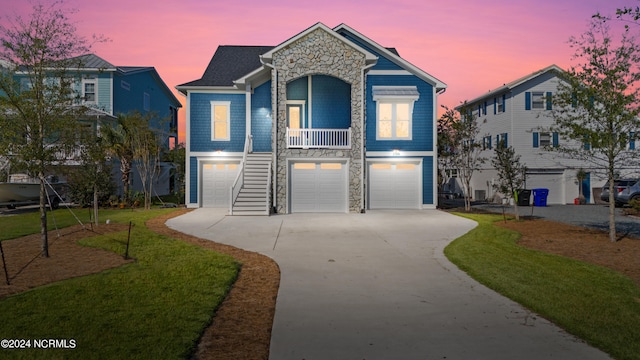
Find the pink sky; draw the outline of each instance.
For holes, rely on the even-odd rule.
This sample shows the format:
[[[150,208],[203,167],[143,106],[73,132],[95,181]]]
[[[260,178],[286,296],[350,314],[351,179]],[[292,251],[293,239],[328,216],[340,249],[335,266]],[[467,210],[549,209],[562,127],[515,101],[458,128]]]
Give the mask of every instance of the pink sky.
[[[324,0],[223,1],[217,0],[107,0],[95,1],[67,0],[65,6],[79,10],[72,16],[81,35],[103,34],[112,41],[94,46],[94,53],[117,66],[153,66],[184,105],[185,98],[174,90],[176,85],[200,78],[218,45],[277,45],[319,21],[332,28],[343,22],[385,47],[395,47],[403,58],[446,83],[449,89],[437,99],[439,103],[452,107],[467,99],[474,98],[505,83],[552,64],[565,68],[572,64],[572,52],[567,43],[568,37],[582,34],[587,28],[588,21],[594,13],[613,14],[616,8],[640,5],[638,0],[492,0],[482,1],[460,0],[354,0],[350,1]],[[0,6],[4,15],[29,14],[31,9],[30,1],[0,0]],[[185,109],[180,110],[181,127],[180,140],[184,140]]]

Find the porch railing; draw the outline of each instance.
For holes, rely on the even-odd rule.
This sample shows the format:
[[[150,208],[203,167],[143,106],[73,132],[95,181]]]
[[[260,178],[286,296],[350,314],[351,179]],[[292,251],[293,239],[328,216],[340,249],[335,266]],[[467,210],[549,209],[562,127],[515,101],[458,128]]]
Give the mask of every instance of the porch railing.
[[[287,148],[316,149],[351,149],[351,128],[345,129],[296,129],[286,128]]]

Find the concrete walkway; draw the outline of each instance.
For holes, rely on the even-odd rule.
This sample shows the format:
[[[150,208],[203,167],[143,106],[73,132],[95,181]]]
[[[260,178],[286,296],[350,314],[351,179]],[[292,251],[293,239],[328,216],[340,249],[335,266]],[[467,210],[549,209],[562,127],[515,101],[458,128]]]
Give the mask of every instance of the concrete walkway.
[[[185,233],[261,253],[274,259],[280,266],[281,280],[272,335],[270,359],[589,359],[608,359],[607,355],[581,342],[547,321],[479,284],[460,271],[444,257],[442,251],[449,242],[472,229],[476,223],[439,211],[370,211],[366,214],[299,214],[264,217],[228,217],[222,209],[199,209],[167,222],[168,226]]]

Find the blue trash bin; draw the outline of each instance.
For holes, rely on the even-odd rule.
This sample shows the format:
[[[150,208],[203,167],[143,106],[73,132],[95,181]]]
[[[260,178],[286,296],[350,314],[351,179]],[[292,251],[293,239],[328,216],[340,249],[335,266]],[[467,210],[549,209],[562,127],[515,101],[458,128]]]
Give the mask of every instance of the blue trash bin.
[[[544,207],[547,206],[547,199],[549,191],[549,189],[543,188],[537,188],[532,190],[534,201],[534,206]]]

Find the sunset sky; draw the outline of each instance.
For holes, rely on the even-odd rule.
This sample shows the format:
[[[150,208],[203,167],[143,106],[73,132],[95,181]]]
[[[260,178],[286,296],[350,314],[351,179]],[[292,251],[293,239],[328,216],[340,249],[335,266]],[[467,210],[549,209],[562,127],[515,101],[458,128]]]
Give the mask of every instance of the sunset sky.
[[[567,43],[570,36],[578,36],[586,30],[589,20],[594,13],[614,14],[617,7],[640,5],[639,0],[487,0],[483,1],[461,0],[347,0],[274,0],[270,1],[216,0],[65,0],[66,7],[79,10],[70,17],[75,21],[80,34],[89,38],[94,34],[104,34],[110,42],[94,45],[93,51],[116,66],[154,66],[171,90],[177,85],[200,78],[218,45],[277,45],[320,21],[331,28],[344,23],[386,47],[395,47],[404,59],[448,84],[447,92],[438,98],[439,104],[455,106],[466,99],[471,99],[505,83],[552,64],[565,68],[572,64],[573,51]],[[11,17],[18,15],[29,16],[33,1],[0,0],[0,14]],[[181,127],[180,140],[184,140],[184,107],[180,111]],[[184,103],[185,98],[176,92],[176,96]]]

